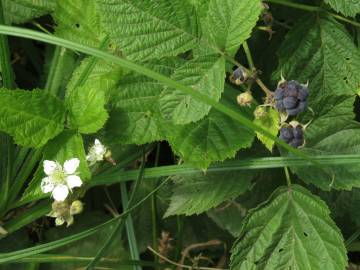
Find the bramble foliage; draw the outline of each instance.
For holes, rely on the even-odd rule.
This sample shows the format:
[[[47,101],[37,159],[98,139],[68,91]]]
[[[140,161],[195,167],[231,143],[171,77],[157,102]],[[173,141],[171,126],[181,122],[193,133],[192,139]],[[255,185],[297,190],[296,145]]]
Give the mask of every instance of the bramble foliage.
[[[349,257],[357,263],[360,249],[358,240],[360,171],[360,115],[359,106],[360,80],[360,3],[353,0],[307,1],[303,0],[2,0],[0,6],[0,269],[101,269],[171,268],[174,261],[184,268],[246,270],[302,270],[316,269],[347,270]]]

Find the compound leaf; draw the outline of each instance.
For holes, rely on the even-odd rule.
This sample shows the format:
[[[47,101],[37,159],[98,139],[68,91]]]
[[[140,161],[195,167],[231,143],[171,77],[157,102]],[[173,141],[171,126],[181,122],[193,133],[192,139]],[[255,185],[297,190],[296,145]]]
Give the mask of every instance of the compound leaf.
[[[268,201],[251,212],[244,223],[240,236],[232,249],[231,264],[231,269],[250,270],[286,270],[318,269],[341,270],[345,269],[347,262],[346,251],[343,238],[340,231],[330,217],[330,211],[324,202],[312,194],[301,186],[294,185],[290,187],[284,187],[277,189]]]
[[[14,90],[0,89],[0,130],[1,130],[13,136],[16,143],[28,147],[40,147],[47,143],[47,141],[53,138],[64,130],[65,110],[63,103],[59,99],[42,90],[24,91],[26,90]]]

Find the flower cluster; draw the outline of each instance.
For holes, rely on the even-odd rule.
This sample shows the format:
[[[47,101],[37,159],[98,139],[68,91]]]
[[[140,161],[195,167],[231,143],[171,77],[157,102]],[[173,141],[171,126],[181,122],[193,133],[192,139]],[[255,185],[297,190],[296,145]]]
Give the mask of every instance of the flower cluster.
[[[68,196],[74,188],[82,186],[83,182],[79,175],[78,169],[81,161],[77,158],[72,158],[65,161],[62,166],[58,161],[44,160],[43,163],[43,169],[46,176],[42,179],[40,187],[43,193],[50,193],[54,199],[52,206],[52,211],[47,215],[55,218],[55,222],[57,226],[61,225],[65,223],[69,226],[73,223],[73,215],[78,214],[82,211],[82,205],[81,201],[77,200],[74,201],[70,204]],[[94,145],[89,148],[88,154],[86,157],[89,166],[93,166],[97,162],[106,159],[111,159],[111,152],[97,139],[95,139]]]

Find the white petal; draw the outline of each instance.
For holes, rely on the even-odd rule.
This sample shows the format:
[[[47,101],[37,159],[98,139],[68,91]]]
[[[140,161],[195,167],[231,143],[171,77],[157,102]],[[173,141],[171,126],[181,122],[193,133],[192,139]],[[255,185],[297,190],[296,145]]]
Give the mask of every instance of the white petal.
[[[58,168],[58,164],[57,166],[56,162],[48,160],[44,160],[43,165],[44,171],[46,175],[50,175],[54,173],[54,171]]]
[[[50,177],[46,177],[42,179],[41,184],[41,189],[43,193],[47,193],[52,191],[54,188],[54,184]]]
[[[67,184],[70,189],[76,187],[80,187],[82,185],[82,181],[79,176],[75,175],[70,175],[66,177],[67,183]]]
[[[58,186],[57,184],[53,190],[52,194],[55,201],[64,201],[68,195],[69,191],[67,186],[65,185],[59,184]]]
[[[97,139],[95,139],[94,144],[95,146],[100,145],[102,145],[100,141]]]
[[[80,163],[80,160],[76,158],[75,158],[65,161],[64,166],[64,170],[66,174],[71,174],[75,173],[75,172],[78,167]]]

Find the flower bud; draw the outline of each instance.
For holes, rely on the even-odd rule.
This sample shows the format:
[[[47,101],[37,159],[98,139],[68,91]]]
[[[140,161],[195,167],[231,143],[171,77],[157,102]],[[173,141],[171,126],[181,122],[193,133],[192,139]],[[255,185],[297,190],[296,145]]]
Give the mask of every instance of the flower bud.
[[[77,201],[73,201],[70,207],[70,215],[74,215],[79,214],[83,211],[83,203],[79,200],[75,200]]]
[[[247,91],[247,92],[242,93],[237,96],[237,103],[241,106],[250,106],[253,101],[253,97],[251,93]]]

